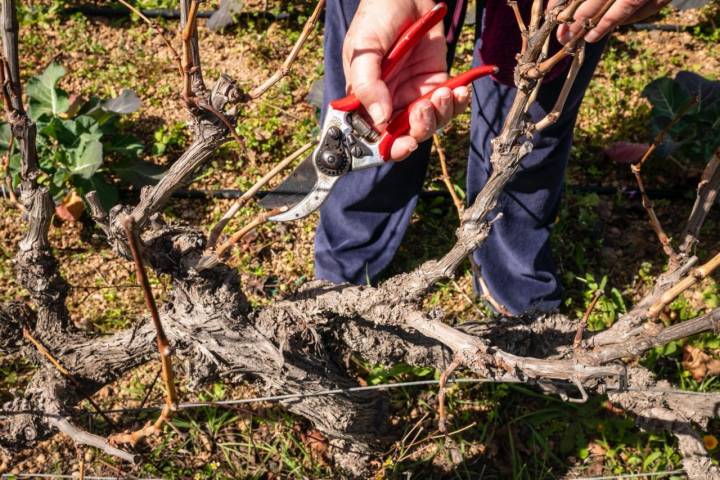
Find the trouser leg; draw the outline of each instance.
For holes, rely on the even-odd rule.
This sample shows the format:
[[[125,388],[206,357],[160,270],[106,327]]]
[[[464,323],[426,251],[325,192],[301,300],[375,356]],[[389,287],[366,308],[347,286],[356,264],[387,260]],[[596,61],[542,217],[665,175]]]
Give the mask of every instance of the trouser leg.
[[[550,246],[550,231],[557,215],[563,189],[565,169],[569,157],[576,117],[581,101],[602,53],[605,41],[587,46],[585,59],[558,122],[534,136],[534,150],[522,161],[521,168],[502,193],[496,213],[502,212],[502,217],[494,223],[488,239],[473,255],[482,270],[482,275],[493,297],[515,314],[536,310],[549,311],[559,307],[561,290]],[[472,202],[485,184],[491,172],[490,157],[492,150],[490,141],[499,133],[517,90],[486,77],[475,82],[472,109],[471,144],[467,180],[468,201]],[[565,78],[563,74],[542,85],[536,104],[530,108],[531,118],[536,121],[545,116],[554,104]],[[478,39],[475,62],[479,64],[478,53],[482,43]]]
[[[362,284],[374,280],[391,261],[405,233],[422,187],[429,158],[430,142],[425,142],[406,160],[376,168],[349,173],[340,179],[320,211],[320,219],[315,238],[315,273],[317,277],[338,283],[347,282]],[[326,7],[325,38],[325,51],[324,104],[326,109],[329,101],[343,97],[347,91],[342,66],[342,45],[349,25],[357,8],[358,0],[329,0]],[[463,12],[455,9],[455,2],[449,2],[448,22]],[[456,37],[448,39],[454,44]]]

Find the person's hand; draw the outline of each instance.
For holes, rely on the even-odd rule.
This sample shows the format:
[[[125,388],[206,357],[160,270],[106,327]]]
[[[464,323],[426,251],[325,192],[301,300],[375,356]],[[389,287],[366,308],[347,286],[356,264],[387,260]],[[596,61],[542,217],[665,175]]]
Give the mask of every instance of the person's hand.
[[[636,22],[652,15],[668,4],[671,0],[617,0],[602,17],[594,28],[585,35],[585,40],[592,43],[599,40],[617,26]],[[607,0],[586,0],[576,11],[573,23],[560,25],[557,32],[557,39],[564,44],[582,29],[583,22],[587,19],[593,18],[602,8]],[[553,5],[551,0],[549,8]]]
[[[382,59],[405,29],[436,5],[433,0],[362,0],[346,36],[343,47],[343,64],[348,90],[356,95],[371,117],[376,127],[382,131],[394,112],[405,107],[421,96],[447,80],[446,47],[442,23],[435,26],[403,60],[386,83],[380,79]],[[419,101],[410,111],[410,134],[398,138],[392,146],[391,155],[392,160],[402,160],[418,147],[418,143],[430,138],[435,130],[441,127],[467,107],[470,97],[468,87],[461,87],[452,91],[447,88],[439,88],[429,100]]]

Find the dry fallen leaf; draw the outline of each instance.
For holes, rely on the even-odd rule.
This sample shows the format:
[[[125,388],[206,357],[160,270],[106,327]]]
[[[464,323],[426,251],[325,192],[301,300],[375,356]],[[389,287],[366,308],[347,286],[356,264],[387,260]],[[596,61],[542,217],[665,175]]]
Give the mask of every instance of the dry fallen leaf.
[[[60,204],[56,206],[56,215],[64,221],[73,222],[78,221],[84,210],[84,204],[81,198],[74,190],[67,194]]]
[[[683,349],[683,359],[682,363],[683,367],[691,373],[695,381],[700,382],[707,376],[711,376],[720,375],[720,360],[716,359],[699,349],[690,345],[686,345]]]
[[[600,457],[605,456],[606,452],[606,451],[602,446],[597,443],[593,442],[591,442],[588,446],[588,448],[590,456],[595,457]]]
[[[636,143],[621,141],[613,144],[604,150],[604,153],[607,158],[619,164],[632,164],[638,162],[644,155],[649,147],[649,145],[644,143]]]
[[[320,461],[323,461],[327,453],[329,446],[327,440],[321,432],[313,429],[301,435],[302,440],[308,447],[315,458]]]

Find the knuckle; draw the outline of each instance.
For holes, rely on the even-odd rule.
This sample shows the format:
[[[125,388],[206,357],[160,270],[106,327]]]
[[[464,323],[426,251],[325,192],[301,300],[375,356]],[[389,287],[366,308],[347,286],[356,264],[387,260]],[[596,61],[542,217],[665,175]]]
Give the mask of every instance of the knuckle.
[[[643,6],[647,3],[649,3],[648,0],[625,0],[626,8],[630,9],[635,10]]]

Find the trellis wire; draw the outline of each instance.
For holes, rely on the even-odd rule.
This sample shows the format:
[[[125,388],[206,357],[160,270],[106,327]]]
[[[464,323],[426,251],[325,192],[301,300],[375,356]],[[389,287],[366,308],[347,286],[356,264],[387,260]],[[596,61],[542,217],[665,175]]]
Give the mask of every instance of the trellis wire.
[[[363,392],[377,390],[422,386],[438,385],[440,380],[419,380],[412,381],[334,389],[269,396],[202,402],[192,402],[178,403],[177,410],[188,410],[200,408],[230,406],[266,402],[280,402],[315,397]],[[675,389],[663,389],[653,388],[647,389],[630,387],[632,388],[610,388],[605,391],[609,393],[635,392],[665,394],[678,394],[696,396],[716,397],[720,399],[720,393],[686,391]],[[520,384],[532,385],[544,382],[529,382],[516,379],[465,378],[448,379],[447,384],[476,384],[497,383]],[[161,411],[162,407],[158,406],[150,406],[141,408],[122,408],[80,413],[79,415],[89,415],[123,413],[135,413]],[[27,414],[44,415],[44,412],[30,411],[0,411],[0,418],[5,418],[19,414]],[[546,380],[545,383],[551,383],[572,386],[572,383]]]

